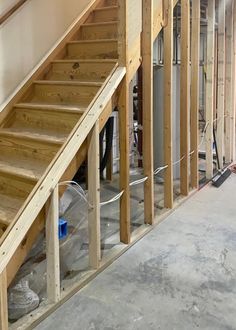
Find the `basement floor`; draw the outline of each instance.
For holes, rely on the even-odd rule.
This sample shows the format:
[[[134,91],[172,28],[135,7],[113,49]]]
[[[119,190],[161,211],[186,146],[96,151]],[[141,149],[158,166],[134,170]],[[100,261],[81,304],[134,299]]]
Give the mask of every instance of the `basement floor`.
[[[133,329],[190,330],[194,329],[223,330],[236,329],[236,204],[236,175],[232,174],[230,178],[218,189],[210,186],[206,187],[196,194],[151,232],[135,245],[82,290],[38,326],[36,330],[53,329],[111,330],[116,329],[129,330]]]

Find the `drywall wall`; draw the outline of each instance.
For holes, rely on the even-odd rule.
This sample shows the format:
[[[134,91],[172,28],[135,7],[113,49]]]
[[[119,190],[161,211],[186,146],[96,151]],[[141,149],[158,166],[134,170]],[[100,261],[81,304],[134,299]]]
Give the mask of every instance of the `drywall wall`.
[[[3,103],[14,91],[17,87],[51,48],[88,4],[92,0],[28,0],[10,19],[0,26],[0,108]],[[0,10],[5,11],[8,0],[3,0]]]
[[[0,14],[5,13],[6,9],[7,10],[18,1],[16,0],[1,0],[0,3]]]

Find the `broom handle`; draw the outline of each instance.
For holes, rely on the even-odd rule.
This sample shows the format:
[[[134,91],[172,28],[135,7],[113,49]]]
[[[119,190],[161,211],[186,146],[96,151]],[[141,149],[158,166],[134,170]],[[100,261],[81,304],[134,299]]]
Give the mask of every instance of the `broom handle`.
[[[219,171],[220,169],[220,164],[218,152],[217,144],[215,130],[213,127],[213,135],[215,147],[216,153],[217,163]]]

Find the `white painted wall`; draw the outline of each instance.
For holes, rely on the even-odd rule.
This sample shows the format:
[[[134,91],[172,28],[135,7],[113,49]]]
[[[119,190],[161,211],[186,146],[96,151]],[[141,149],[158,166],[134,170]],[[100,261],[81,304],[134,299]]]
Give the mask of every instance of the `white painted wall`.
[[[39,62],[43,57],[53,46],[56,42],[64,33],[91,0],[29,0],[25,5],[0,27],[0,108],[3,103],[14,91],[17,87]],[[0,0],[0,12],[2,12],[16,1],[10,0]]]

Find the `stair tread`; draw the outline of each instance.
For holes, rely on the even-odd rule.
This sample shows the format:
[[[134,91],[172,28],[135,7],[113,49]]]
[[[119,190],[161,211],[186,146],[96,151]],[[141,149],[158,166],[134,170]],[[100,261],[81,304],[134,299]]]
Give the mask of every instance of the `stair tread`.
[[[96,8],[95,7],[94,11],[100,11],[114,9],[118,9],[118,6],[114,5],[110,5],[112,6],[107,6]]]
[[[5,225],[8,226],[12,221],[23,204],[24,203],[24,199],[17,198],[7,195],[3,193],[0,193],[0,223]]]
[[[85,82],[75,81],[71,81],[49,80],[37,80],[33,82],[35,83],[33,84],[44,85],[59,85],[76,86],[91,86],[100,87],[104,84],[100,82]]]
[[[42,175],[46,166],[46,164],[44,168],[40,166],[39,162],[32,162],[32,160],[27,161],[27,160],[7,159],[1,159],[0,157],[0,172],[6,173],[12,175],[23,178],[30,179],[28,180],[38,181]]]
[[[73,63],[77,61],[81,63],[103,63],[112,64],[112,63],[116,64],[117,62],[117,60],[115,59],[81,59],[77,58],[79,59],[65,59],[55,60],[51,62],[54,63]]]
[[[94,22],[84,23],[81,27],[97,26],[98,25],[113,25],[118,24],[118,21],[109,21],[107,22]]]
[[[112,38],[110,39],[95,39],[79,40],[73,40],[68,42],[68,44],[74,44],[79,43],[77,44],[82,43],[80,44],[87,43],[105,43],[114,42],[118,42],[118,39],[116,38]]]
[[[25,128],[25,130],[24,130],[17,128],[1,128],[0,131],[0,136],[10,136],[16,138],[23,138],[35,140],[40,141],[46,143],[50,143],[57,144],[61,145],[65,141],[66,135],[60,136],[46,134],[38,133],[32,130]]]
[[[50,104],[34,103],[30,103],[24,102],[26,103],[19,103],[14,106],[15,108],[22,109],[26,109],[24,108],[35,110],[45,110],[60,111],[78,113],[83,113],[86,111],[86,107],[77,107],[68,105]]]

